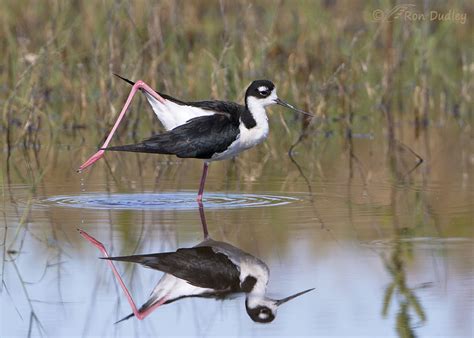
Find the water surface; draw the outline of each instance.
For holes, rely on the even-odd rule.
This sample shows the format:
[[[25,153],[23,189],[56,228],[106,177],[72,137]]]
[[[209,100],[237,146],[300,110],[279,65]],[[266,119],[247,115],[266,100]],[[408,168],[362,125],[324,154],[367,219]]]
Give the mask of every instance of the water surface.
[[[376,135],[373,140],[355,140],[357,159],[352,161],[339,140],[328,140],[329,151],[303,143],[295,155],[299,168],[287,157],[285,148],[274,156],[262,157],[266,150],[263,146],[250,152],[239,159],[211,165],[204,203],[209,232],[214,239],[228,242],[262,259],[271,269],[268,293],[276,299],[314,286],[313,291],[281,307],[273,323],[265,325],[253,323],[246,314],[242,295],[229,300],[187,299],[161,307],[143,322],[134,319],[115,325],[115,321],[130,313],[129,306],[106,264],[97,258],[100,254],[77,234],[76,228],[82,228],[103,242],[114,255],[171,251],[199,243],[203,237],[199,212],[195,201],[201,166],[201,161],[166,161],[161,157],[112,154],[79,176],[74,170],[93,150],[93,146],[77,146],[73,138],[69,148],[61,147],[53,155],[41,153],[36,161],[33,152],[27,157],[18,150],[3,167],[2,222],[2,243],[1,336],[147,336],[314,336],[321,335],[402,336],[407,333],[423,336],[470,336],[473,330],[472,317],[474,301],[472,203],[473,193],[468,164],[455,152],[443,145],[443,130],[434,130],[430,144],[410,143],[424,155],[425,162],[410,174],[388,157],[383,135]],[[117,264],[137,303],[143,303],[162,274],[156,271],[126,264]],[[432,150],[429,158],[423,151],[426,146]]]

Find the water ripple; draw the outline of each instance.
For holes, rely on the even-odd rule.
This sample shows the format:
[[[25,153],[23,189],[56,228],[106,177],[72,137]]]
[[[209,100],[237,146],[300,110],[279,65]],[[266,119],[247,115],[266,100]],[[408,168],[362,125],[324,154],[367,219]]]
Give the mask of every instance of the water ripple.
[[[113,209],[120,210],[188,210],[198,208],[195,192],[176,192],[172,193],[144,193],[122,194],[109,194],[93,193],[77,195],[61,195],[48,198],[42,201],[42,204],[62,207],[92,209],[107,210]],[[203,199],[203,203],[206,209],[226,209],[273,206],[280,206],[300,200],[294,197],[270,195],[250,194],[241,194],[207,193]]]

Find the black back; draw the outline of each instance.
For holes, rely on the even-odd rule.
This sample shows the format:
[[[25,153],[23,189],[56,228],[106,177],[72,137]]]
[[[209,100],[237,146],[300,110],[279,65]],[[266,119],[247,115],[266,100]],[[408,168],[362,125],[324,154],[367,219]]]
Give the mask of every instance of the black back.
[[[218,291],[227,292],[240,292],[240,273],[236,266],[223,253],[217,253],[210,247],[181,248],[175,252],[128,256],[103,258],[118,261],[124,261],[138,263],[153,269],[159,270],[185,280],[194,286],[206,288],[211,288]]]
[[[170,96],[166,94],[158,93],[160,95],[164,98],[175,103],[179,105],[183,105],[190,106],[222,114],[227,114],[234,119],[238,120],[241,114],[245,111],[246,107],[242,105],[238,104],[234,102],[214,100],[195,101],[185,102]]]
[[[185,102],[177,99],[166,94],[158,93],[164,98],[180,105],[187,105],[224,114],[230,114],[237,120],[240,118],[245,127],[249,129],[256,126],[256,121],[248,109],[247,98],[251,96],[258,98],[265,98],[269,96],[275,87],[275,85],[270,80],[254,80],[249,86],[246,91],[245,98],[245,106],[243,106],[233,102],[223,101],[197,101]],[[265,89],[261,90],[263,86]]]

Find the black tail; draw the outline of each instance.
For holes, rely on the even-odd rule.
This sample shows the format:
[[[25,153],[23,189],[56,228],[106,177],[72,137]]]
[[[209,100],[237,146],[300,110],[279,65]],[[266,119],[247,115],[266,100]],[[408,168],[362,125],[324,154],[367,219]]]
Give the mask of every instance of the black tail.
[[[133,144],[118,146],[114,146],[105,148],[101,148],[100,150],[113,151],[117,151],[136,152],[143,152],[144,148],[145,150],[145,145],[141,143],[137,143],[139,144]]]
[[[123,321],[130,319],[132,317],[134,317],[134,313],[132,313],[127,316],[114,323],[115,324],[117,324]]]
[[[135,152],[144,153],[152,153],[167,154],[171,154],[168,152],[161,151],[153,147],[147,146],[146,144],[142,143],[138,143],[136,144],[132,144],[120,146],[115,146],[104,148],[100,148],[100,150],[111,151]]]
[[[114,75],[126,82],[133,86],[135,84],[134,82],[119,75],[115,73],[112,74]]]
[[[135,255],[125,256],[105,257],[100,257],[100,259],[118,261],[126,262],[139,263],[143,264],[147,262],[148,262],[149,259],[158,259],[162,256],[164,256],[168,253],[153,253],[151,254]]]

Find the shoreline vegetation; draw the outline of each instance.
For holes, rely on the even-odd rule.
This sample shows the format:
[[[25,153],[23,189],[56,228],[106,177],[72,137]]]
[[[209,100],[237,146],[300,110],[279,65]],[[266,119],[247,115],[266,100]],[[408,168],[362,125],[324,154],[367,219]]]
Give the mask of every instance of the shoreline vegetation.
[[[5,1],[1,15],[0,39],[4,52],[0,57],[0,100],[2,107],[1,125],[3,152],[18,144],[33,144],[45,135],[52,139],[63,133],[75,134],[90,133],[98,143],[104,130],[109,129],[130,88],[113,77],[113,71],[135,80],[142,79],[158,90],[186,99],[216,98],[241,101],[246,85],[255,78],[269,78],[276,83],[280,94],[302,108],[317,114],[316,122],[278,113],[271,118],[283,121],[272,126],[278,132],[288,132],[305,128],[339,130],[339,135],[346,139],[354,129],[363,135],[383,127],[389,133],[398,133],[401,123],[408,124],[416,135],[423,129],[440,121],[455,120],[461,126],[469,122],[472,111],[473,71],[471,35],[472,21],[462,24],[453,20],[412,22],[399,19],[379,22],[372,19],[371,12],[378,8],[374,4],[362,2],[324,1],[262,1],[258,2],[196,1],[190,5],[180,1],[145,2],[65,2],[57,1],[23,2]],[[156,129],[160,128],[146,105],[135,103],[130,117],[121,129],[139,138],[150,134],[150,124]],[[472,14],[472,3],[451,1],[426,10]],[[418,3],[412,7],[418,11],[422,9]],[[388,5],[379,10],[390,10]],[[288,128],[295,123],[299,128]]]

